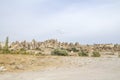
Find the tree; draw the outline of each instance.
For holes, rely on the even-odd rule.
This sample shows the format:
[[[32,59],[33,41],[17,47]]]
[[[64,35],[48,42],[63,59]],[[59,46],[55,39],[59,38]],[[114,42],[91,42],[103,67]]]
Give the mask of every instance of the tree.
[[[0,44],[0,51],[2,49],[1,45],[1,41]]]
[[[9,39],[7,36],[6,39],[4,48],[4,52],[8,53],[7,52],[9,51],[8,47]]]
[[[5,47],[7,51],[8,49],[8,47],[9,39],[10,38],[6,37]]]

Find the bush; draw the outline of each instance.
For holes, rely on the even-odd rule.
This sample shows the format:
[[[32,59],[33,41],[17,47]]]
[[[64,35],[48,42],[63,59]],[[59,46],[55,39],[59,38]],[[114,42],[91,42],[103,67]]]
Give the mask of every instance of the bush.
[[[18,49],[17,54],[29,54],[29,52],[25,52],[27,51],[23,48],[19,50]]]
[[[3,54],[3,52],[0,48],[0,54]]]
[[[0,50],[0,54],[6,54],[10,53],[10,50],[2,49]]]
[[[12,50],[8,53],[11,54],[28,54],[30,53],[26,52],[26,50],[22,48],[23,49],[17,50]]]
[[[68,56],[68,54],[66,50],[56,49],[50,53],[52,54],[50,55],[54,55],[63,56]]]
[[[75,52],[79,52],[79,50],[75,48],[71,48],[71,51]]]
[[[119,51],[118,56],[120,59],[120,53]]]
[[[93,57],[100,57],[101,56],[99,52],[93,52],[92,58]]]
[[[80,51],[76,48],[75,47],[71,48],[65,49],[70,52],[72,51],[74,52],[78,52]]]
[[[87,51],[82,50],[77,54],[80,56],[89,56]]]

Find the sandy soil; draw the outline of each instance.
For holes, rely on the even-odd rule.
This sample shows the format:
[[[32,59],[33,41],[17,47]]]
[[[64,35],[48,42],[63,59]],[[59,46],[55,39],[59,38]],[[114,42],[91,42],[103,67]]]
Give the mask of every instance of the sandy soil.
[[[102,58],[104,57],[99,58],[95,58],[81,57],[51,57],[48,59],[52,60],[52,58],[54,59],[55,63],[56,64],[50,64],[54,66],[49,66],[49,68],[32,71],[31,69],[31,71],[19,72],[9,72],[1,73],[0,76],[0,80],[120,80],[120,58],[115,57],[111,58]]]

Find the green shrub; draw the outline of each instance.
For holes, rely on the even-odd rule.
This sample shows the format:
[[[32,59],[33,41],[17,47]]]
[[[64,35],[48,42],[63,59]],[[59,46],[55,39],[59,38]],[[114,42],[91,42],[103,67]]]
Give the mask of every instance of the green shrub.
[[[5,49],[1,49],[0,52],[0,54],[6,54],[10,53],[10,50]]]
[[[118,56],[120,59],[120,53],[119,51]]]
[[[71,51],[75,52],[79,52],[79,50],[74,47],[72,48],[68,48],[67,51],[71,52]]]
[[[51,55],[55,55],[62,56],[67,56],[68,54],[66,50],[57,49],[53,49],[55,50],[51,52]]]
[[[82,50],[77,54],[80,56],[89,56],[87,51]]]
[[[29,54],[29,53],[25,51],[27,50],[22,49],[18,50],[12,50],[8,53],[13,54]]]
[[[0,48],[0,54],[4,53],[3,52]]]
[[[27,52],[26,51],[23,47],[22,49],[18,50],[18,52],[16,53],[21,54],[30,54]]]
[[[101,56],[99,52],[94,51],[92,55],[92,57],[100,57]]]
[[[74,47],[75,48],[71,48],[71,51],[75,52],[79,52],[79,50]]]

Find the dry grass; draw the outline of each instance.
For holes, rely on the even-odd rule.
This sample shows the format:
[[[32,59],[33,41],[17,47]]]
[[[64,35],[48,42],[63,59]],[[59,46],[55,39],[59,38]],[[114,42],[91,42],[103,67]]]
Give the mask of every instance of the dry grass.
[[[0,54],[0,66],[5,66],[5,68],[6,68],[8,72],[13,72],[20,71],[37,70],[39,69],[40,70],[44,68],[44,69],[49,67],[54,66],[57,64],[58,57],[56,56],[40,56],[26,55],[11,54]]]
[[[0,66],[4,66],[5,68],[6,70],[7,68],[7,72],[14,72],[27,71],[42,70],[56,68],[63,68],[68,67],[66,68],[71,68],[77,66],[75,67],[80,67],[85,65],[88,64],[92,64],[93,62],[93,65],[96,60],[99,61],[104,61],[104,57],[103,56],[99,58],[87,57],[67,56],[49,56],[51,55],[47,56],[46,55],[42,56],[42,55],[37,56],[33,55],[29,55],[13,54],[0,54]],[[110,59],[112,60],[112,57],[109,58],[108,55],[105,60]],[[115,58],[114,56],[113,59]]]

